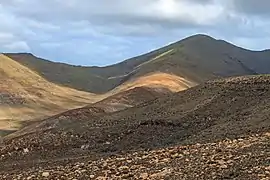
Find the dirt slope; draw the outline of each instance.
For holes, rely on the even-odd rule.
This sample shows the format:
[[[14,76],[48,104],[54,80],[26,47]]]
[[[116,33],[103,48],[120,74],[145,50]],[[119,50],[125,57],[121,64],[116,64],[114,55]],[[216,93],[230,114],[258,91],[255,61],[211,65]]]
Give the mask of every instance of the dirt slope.
[[[120,111],[155,99],[169,95],[173,93],[171,90],[165,88],[135,87],[135,88],[117,93],[102,100],[84,107],[67,111],[48,118],[44,120],[40,123],[40,121],[36,122],[31,125],[9,135],[5,136],[5,139],[9,139],[22,136],[22,135],[27,133],[39,131],[43,132],[52,129],[64,127],[68,125],[74,126],[79,126],[87,120],[99,116],[103,116],[109,113]]]
[[[100,95],[84,92],[61,86],[49,82],[35,72],[4,55],[0,55],[0,108],[0,137],[21,128],[33,120],[40,120],[67,110],[77,108],[97,102],[105,98],[110,97],[116,101],[115,97],[121,101],[121,96],[125,97],[128,93],[124,92],[140,86],[143,93],[149,94],[151,98],[154,96],[156,97],[167,91],[179,92],[195,85],[195,83],[174,75],[159,72],[147,74],[144,76],[138,77],[126,82],[107,93]],[[103,101],[102,109],[113,111],[119,110],[136,105],[134,100],[134,102],[126,100],[125,102],[118,102],[118,105],[110,103],[107,101]],[[128,98],[129,100],[139,98],[137,101],[140,102],[139,93],[135,93],[132,98]],[[154,93],[158,89],[160,93]],[[151,91],[146,90],[151,87]],[[145,100],[149,100],[149,98],[145,98]],[[107,105],[103,103],[107,102]],[[155,90],[151,93],[154,88]]]
[[[74,120],[63,123],[59,126],[49,128],[45,130],[37,128],[33,131],[12,139],[4,139],[4,145],[0,151],[0,155],[3,171],[12,168],[30,167],[44,161],[43,165],[45,169],[49,168],[49,164],[61,165],[61,163],[71,168],[74,165],[68,163],[66,159],[75,159],[78,163],[85,162],[77,158],[82,157],[90,159],[100,157],[106,157],[109,155],[150,149],[155,150],[175,146],[200,143],[205,145],[193,145],[184,147],[190,149],[190,154],[186,154],[190,161],[186,161],[184,167],[192,164],[201,155],[196,155],[197,152],[207,153],[219,156],[223,148],[218,148],[216,152],[212,152],[211,148],[215,148],[225,143],[227,138],[232,139],[239,139],[234,141],[231,148],[236,152],[235,156],[240,156],[245,159],[243,162],[237,159],[233,164],[234,168],[230,170],[231,164],[226,162],[227,167],[221,172],[213,167],[217,177],[222,177],[226,175],[230,175],[230,171],[240,166],[251,168],[244,162],[249,162],[249,158],[245,154],[252,153],[248,156],[258,158],[263,161],[257,165],[261,168],[265,168],[269,160],[265,159],[269,153],[269,144],[263,144],[270,139],[262,134],[270,131],[269,111],[270,89],[270,76],[250,76],[248,77],[240,77],[228,79],[212,81],[170,96],[156,99],[146,102],[132,108],[108,114],[86,116],[80,116],[80,119],[76,119],[77,115],[74,115]],[[247,140],[250,145],[244,146],[240,139],[244,137],[252,138],[256,134],[260,134],[256,140],[256,147],[262,147],[256,150],[252,144],[253,140]],[[200,159],[201,164],[200,167],[209,169],[205,172],[211,171],[212,165],[217,162],[209,162],[205,159]],[[192,177],[192,169],[183,169],[188,172],[187,177]],[[90,165],[85,167],[87,172],[91,170],[94,166]],[[151,166],[148,171],[155,173],[155,166]],[[249,177],[243,168],[240,172],[244,174],[243,177]],[[235,146],[240,146],[248,150],[243,152]],[[168,167],[176,168],[178,165],[173,162]],[[259,172],[254,173],[251,169],[252,176],[257,177]],[[95,175],[105,175],[100,170]],[[218,142],[222,142],[212,145],[206,143]],[[38,170],[32,169],[35,175]],[[175,163],[182,163],[181,159]],[[183,177],[179,173],[176,177]],[[163,151],[166,155],[167,148]],[[215,175],[210,175],[213,180]],[[118,163],[117,158],[113,162]],[[154,156],[150,159],[155,161]],[[103,162],[107,160],[96,160]],[[83,176],[89,173],[82,173]],[[204,146],[209,146],[207,150]],[[135,153],[134,158],[138,157]],[[119,159],[119,163],[123,162]],[[13,172],[16,174],[21,172]],[[183,170],[177,170],[183,172]]]
[[[69,88],[59,86],[49,82],[34,72],[2,54],[0,56],[0,129],[7,130],[17,129],[20,125],[20,121],[38,118],[42,118],[70,109],[82,106],[98,100],[100,99],[93,94],[80,91]]]
[[[143,76],[138,77],[128,81],[117,87],[110,92],[120,92],[125,91],[131,89],[135,87],[147,87],[160,88],[164,88],[168,89],[173,92],[177,92],[185,90],[189,88],[197,85],[196,83],[182,77],[167,73],[158,72],[154,72],[152,73],[146,74]]]

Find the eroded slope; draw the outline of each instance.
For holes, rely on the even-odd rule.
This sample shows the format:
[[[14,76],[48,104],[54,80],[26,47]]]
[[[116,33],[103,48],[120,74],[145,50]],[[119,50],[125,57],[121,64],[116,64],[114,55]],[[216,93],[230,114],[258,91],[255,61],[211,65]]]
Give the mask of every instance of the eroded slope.
[[[0,55],[0,129],[17,129],[20,124],[19,121],[23,121],[31,119],[41,118],[58,113],[65,110],[74,108],[79,107],[92,102],[99,100],[99,97],[93,95],[93,94],[80,91],[64,87],[59,86],[49,82],[29,69],[23,66],[9,58],[3,55]]]

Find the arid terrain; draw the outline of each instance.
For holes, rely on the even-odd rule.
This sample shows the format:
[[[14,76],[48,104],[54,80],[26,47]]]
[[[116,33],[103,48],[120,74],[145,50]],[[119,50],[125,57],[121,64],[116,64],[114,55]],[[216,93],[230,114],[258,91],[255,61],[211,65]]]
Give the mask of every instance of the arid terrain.
[[[193,178],[234,179],[259,179],[263,177],[267,179],[269,171],[269,130],[270,126],[269,115],[269,98],[270,76],[258,76],[240,77],[211,81],[206,83],[176,94],[170,94],[140,104],[134,107],[111,113],[107,113],[100,107],[91,107],[71,111],[44,121],[29,129],[18,131],[14,137],[7,136],[4,140],[4,145],[1,151],[2,172],[11,172],[5,177],[14,178],[21,174],[21,177],[42,177],[42,173],[49,173],[48,177],[60,177],[65,175],[75,178],[97,177],[98,176],[112,178],[129,178],[134,179],[144,176],[148,178],[163,177],[188,179]],[[29,170],[20,171],[25,168]]]
[[[2,131],[16,130],[26,122],[38,118],[43,118],[61,112],[88,104],[99,100],[100,98],[91,93],[80,91],[65,87],[60,86],[49,82],[29,69],[21,65],[15,61],[3,55],[0,55],[0,136]]]
[[[97,94],[81,91],[51,83],[35,72],[4,55],[0,55],[0,74],[1,72],[0,81],[0,130],[0,137],[15,131],[25,126],[33,121],[37,121],[68,110],[81,107],[103,100],[103,99],[137,87],[150,87],[153,89],[167,89],[167,91],[176,92],[184,90],[195,85],[196,84],[178,76],[159,72],[147,74],[142,77],[132,79],[122,84],[109,92],[102,94]]]
[[[0,55],[0,179],[83,179],[204,179],[235,179],[266,180],[270,179],[270,78],[267,59],[270,51],[257,52],[246,50],[223,41],[202,35],[196,35],[144,55],[136,57],[108,67],[86,67],[55,63],[24,53]],[[253,58],[262,63],[252,62]]]

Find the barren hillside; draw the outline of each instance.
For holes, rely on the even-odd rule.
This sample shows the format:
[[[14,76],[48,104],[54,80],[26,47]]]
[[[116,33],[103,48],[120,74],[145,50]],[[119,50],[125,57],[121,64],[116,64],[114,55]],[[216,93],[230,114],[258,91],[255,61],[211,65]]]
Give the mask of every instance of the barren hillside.
[[[105,98],[114,97],[115,94],[120,100],[121,96],[125,96],[125,92],[137,87],[141,87],[145,90],[150,87],[155,90],[159,89],[161,94],[164,90],[168,91],[176,92],[184,90],[195,85],[196,84],[185,79],[171,74],[161,73],[151,73],[144,76],[138,77],[124,83],[111,91],[104,94],[95,94],[84,92],[61,86],[49,82],[35,72],[4,55],[0,55],[0,61],[0,88],[1,92],[0,97],[0,130],[2,135],[8,134],[29,124],[30,120],[40,120],[67,110],[82,107],[97,102]],[[124,109],[122,108],[133,106],[134,103],[126,101],[125,103],[117,107],[109,103],[105,107],[104,100],[103,103],[103,108],[107,109]],[[135,95],[132,99],[136,99]]]
[[[200,171],[204,170],[213,173],[201,175],[204,179],[231,177],[262,177],[267,175],[269,148],[268,142],[270,127],[269,115],[270,85],[270,76],[249,76],[211,81],[182,92],[144,102],[132,108],[108,114],[92,114],[82,113],[78,120],[75,110],[73,120],[63,121],[60,125],[50,127],[45,130],[37,128],[32,131],[13,138],[4,139],[4,145],[1,151],[2,171],[13,169],[29,168],[38,164],[45,170],[58,177],[56,170],[64,168],[67,173],[76,165],[90,161],[94,162],[82,167],[85,171],[79,175],[75,172],[68,175],[71,177],[104,176],[106,167],[99,166],[99,162],[115,164],[119,168],[120,174],[116,172],[108,176],[116,178],[117,175],[124,175],[121,166],[135,165],[134,170],[126,172],[134,178],[141,175],[135,172],[146,172],[137,165],[148,168],[149,176],[163,171],[164,165],[177,174],[168,174],[172,177],[195,178],[196,173],[192,169],[183,169],[176,165],[180,163],[187,168],[193,165]],[[30,172],[36,176],[43,176],[35,167],[28,171],[15,171],[8,177],[13,177],[17,174]],[[251,169],[248,163],[254,164],[256,160],[258,169]],[[156,166],[148,166],[146,162],[155,162]],[[161,153],[160,165],[156,154]],[[178,152],[177,147],[187,150]],[[123,154],[118,158],[114,158],[114,155]],[[140,154],[127,154],[135,151]],[[122,156],[127,164],[123,164]],[[173,156],[177,152],[180,156]],[[186,159],[181,159],[183,154]],[[176,161],[171,160],[176,157]],[[91,171],[97,167],[96,171]]]
[[[0,130],[11,130],[16,129],[25,121],[31,119],[42,118],[70,109],[82,106],[99,100],[99,97],[93,94],[59,86],[49,82],[29,69],[4,55],[0,55],[0,125]]]

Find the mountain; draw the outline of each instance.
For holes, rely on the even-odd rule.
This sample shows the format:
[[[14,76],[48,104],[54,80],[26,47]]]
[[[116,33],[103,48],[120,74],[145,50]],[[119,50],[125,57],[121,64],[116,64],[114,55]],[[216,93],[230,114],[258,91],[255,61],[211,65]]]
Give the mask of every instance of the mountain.
[[[20,127],[26,121],[31,119],[42,118],[65,111],[69,109],[80,107],[99,100],[98,97],[93,94],[76,90],[69,88],[56,85],[46,80],[31,70],[4,55],[0,55],[0,131],[7,130],[14,130]]]
[[[263,74],[270,73],[269,66],[270,50],[260,51],[252,51],[241,48],[224,41],[215,39],[205,35],[195,35],[175,43],[143,55],[129,59],[114,65],[103,67],[91,67],[73,66],[61,63],[55,63],[36,57],[31,54],[4,54],[36,72],[49,81],[77,89],[94,93],[104,93],[109,91],[126,82],[135,78],[141,77],[147,74],[157,72],[172,74],[180,77],[195,84],[198,84],[208,80],[214,79],[218,77],[224,77],[242,75]]]
[[[221,172],[225,176],[235,176],[240,175],[246,177],[245,170],[252,172],[252,176],[256,174],[247,163],[241,163],[242,169],[234,169],[239,167],[237,157],[242,158],[241,162],[258,162],[258,166],[266,166],[269,160],[265,159],[269,151],[269,139],[270,123],[269,119],[270,81],[270,75],[256,75],[213,80],[181,92],[143,102],[136,106],[121,111],[105,113],[98,110],[97,113],[86,113],[77,118],[77,113],[73,110],[73,117],[67,121],[63,120],[61,124],[56,126],[43,126],[47,121],[41,122],[42,128],[35,128],[13,138],[4,138],[3,147],[0,151],[0,157],[2,164],[0,171],[15,169],[22,169],[22,171],[15,171],[12,175],[19,173],[27,173],[22,168],[30,169],[33,174],[40,172],[36,167],[41,166],[45,169],[50,169],[53,174],[62,164],[66,165],[66,170],[71,170],[72,164],[78,164],[83,163],[88,170],[96,168],[95,163],[104,162],[112,158],[112,164],[117,164],[121,157],[130,158],[130,163],[122,166],[135,165],[133,161],[139,156],[143,160],[136,163],[149,162],[160,164],[155,153],[162,153],[161,161],[171,162],[170,167],[178,167],[171,161],[175,153],[179,153],[176,157],[178,164],[185,162],[184,168],[194,164],[200,172],[202,167],[211,168],[218,176]],[[163,171],[158,166],[150,165],[148,172]],[[104,173],[107,167],[99,166],[103,171],[92,172],[95,177]],[[188,172],[187,176],[192,177],[193,173],[192,169],[183,169]],[[181,175],[181,168],[174,172],[179,172],[177,178]],[[224,160],[217,158],[224,153]],[[87,161],[96,162],[85,165]],[[86,172],[80,175],[91,175]],[[117,153],[120,158],[114,158]],[[206,159],[199,159],[205,155]],[[136,166],[134,172],[140,167]],[[212,172],[210,168],[206,171]],[[251,161],[251,157],[255,158]]]
[[[64,127],[69,124],[72,125],[77,124],[78,126],[82,123],[92,118],[97,116],[101,116],[133,107],[146,102],[169,95],[173,93],[170,89],[162,88],[136,87],[131,89],[120,92],[112,95],[98,102],[87,105],[87,106],[74,109],[61,113],[43,120],[44,121],[36,121],[22,129],[9,135],[5,136],[5,139],[9,139],[22,136],[36,131],[46,131],[52,129]]]
[[[70,109],[82,107],[96,102],[101,100],[104,100],[98,104],[107,109],[119,109],[132,106],[141,99],[148,100],[152,97],[156,97],[160,96],[164,93],[171,92],[177,92],[186,89],[195,85],[195,84],[175,75],[156,72],[157,73],[150,73],[123,83],[112,90],[104,94],[97,94],[89,93],[58,85],[48,81],[34,71],[12,59],[4,55],[0,55],[0,120],[0,136],[6,135],[31,123],[62,112]],[[133,88],[137,88],[138,92],[144,93],[150,97],[142,96],[137,93],[131,93]],[[108,98],[112,101],[120,100],[117,107],[103,98]],[[134,100],[129,102],[130,98],[128,98],[133,95]],[[105,102],[109,104],[105,106]],[[122,99],[126,102],[121,102]]]
[[[268,179],[270,172],[269,162],[270,118],[270,76],[265,74],[269,73],[269,50],[261,51],[251,51],[237,47],[227,42],[202,35],[195,35],[152,52],[106,67],[83,67],[51,62],[28,54],[0,54],[0,119],[0,132],[8,133],[1,130],[14,130],[19,124],[23,128],[0,139],[0,179],[125,179]]]

